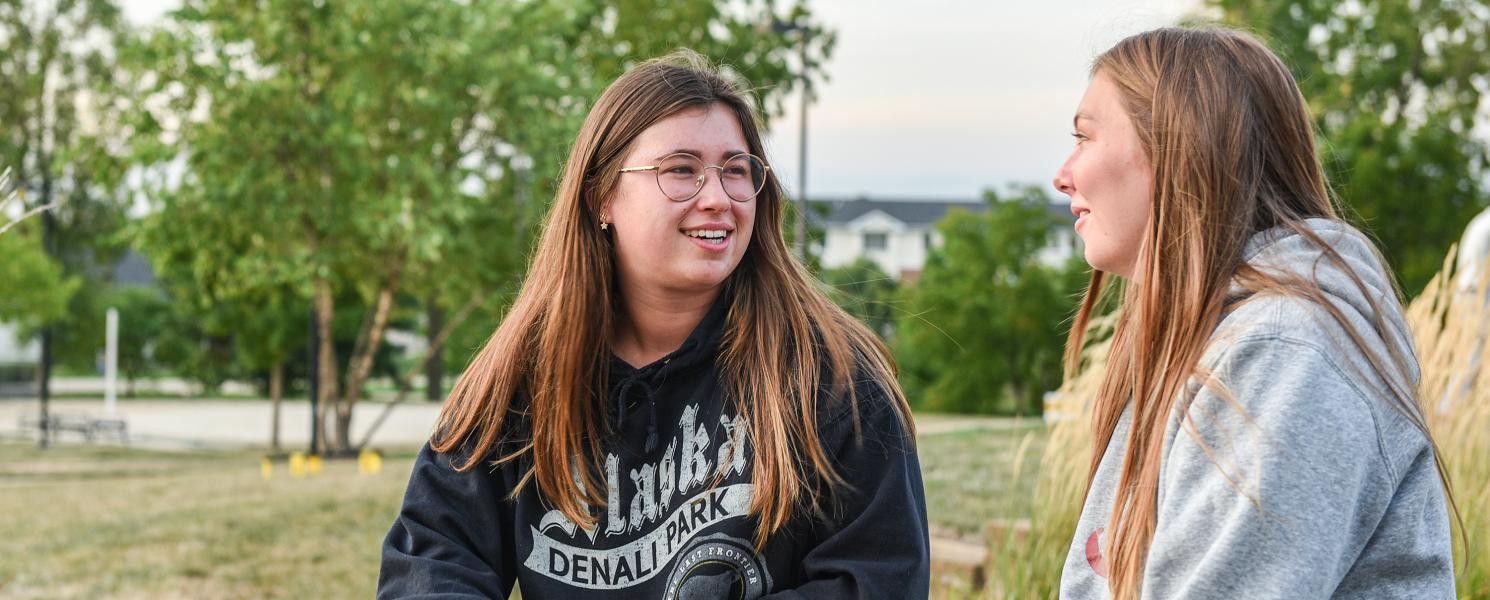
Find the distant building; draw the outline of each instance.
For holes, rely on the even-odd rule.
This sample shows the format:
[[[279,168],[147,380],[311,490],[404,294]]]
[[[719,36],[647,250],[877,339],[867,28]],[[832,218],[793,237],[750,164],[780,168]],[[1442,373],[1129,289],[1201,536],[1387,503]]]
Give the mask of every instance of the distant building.
[[[822,226],[825,231],[824,242],[813,250],[827,268],[849,265],[863,256],[873,260],[881,270],[899,279],[913,281],[918,278],[931,248],[939,246],[943,241],[934,226],[954,208],[982,214],[988,210],[988,204],[977,200],[896,200],[859,197],[854,199],[826,200],[815,203],[828,209],[826,217],[814,214],[814,225]],[[1054,242],[1041,252],[1040,259],[1049,264],[1060,264],[1076,252],[1078,242],[1071,227],[1074,219],[1065,203],[1051,203],[1048,209],[1064,224],[1054,231]]]
[[[132,248],[126,250],[114,266],[112,276],[112,281],[115,287],[135,286],[158,287],[157,279],[148,259]]]
[[[34,391],[35,370],[40,358],[40,346],[35,340],[24,343],[20,342],[14,325],[0,322],[0,398],[31,395]]]

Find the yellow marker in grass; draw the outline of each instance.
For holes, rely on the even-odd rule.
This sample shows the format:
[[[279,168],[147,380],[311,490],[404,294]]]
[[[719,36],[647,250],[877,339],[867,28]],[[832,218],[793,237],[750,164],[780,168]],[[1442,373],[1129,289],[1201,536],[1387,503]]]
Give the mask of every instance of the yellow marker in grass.
[[[267,456],[261,458],[261,473],[264,480],[270,480],[273,472],[273,466],[271,458]]]
[[[304,454],[300,452],[294,452],[290,454],[289,463],[289,469],[292,476],[298,478],[303,478],[306,474],[306,458]]]
[[[381,466],[381,455],[377,451],[364,449],[359,455],[358,460],[358,466],[359,474],[376,474],[380,472]]]
[[[320,475],[322,468],[322,463],[320,455],[316,454],[310,454],[307,460],[307,466],[308,470],[311,475]]]

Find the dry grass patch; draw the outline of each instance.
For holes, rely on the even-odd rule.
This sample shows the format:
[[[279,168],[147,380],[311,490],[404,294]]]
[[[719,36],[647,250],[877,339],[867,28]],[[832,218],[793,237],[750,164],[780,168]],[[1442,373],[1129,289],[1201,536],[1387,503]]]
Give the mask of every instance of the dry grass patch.
[[[412,457],[391,457],[378,475],[359,475],[353,462],[328,462],[322,475],[294,480],[281,470],[268,482],[261,477],[257,452],[185,454],[62,445],[44,453],[28,445],[0,444],[0,515],[0,536],[10,546],[0,557],[0,596],[11,598],[346,598],[371,596],[375,584],[380,539],[396,514]]]

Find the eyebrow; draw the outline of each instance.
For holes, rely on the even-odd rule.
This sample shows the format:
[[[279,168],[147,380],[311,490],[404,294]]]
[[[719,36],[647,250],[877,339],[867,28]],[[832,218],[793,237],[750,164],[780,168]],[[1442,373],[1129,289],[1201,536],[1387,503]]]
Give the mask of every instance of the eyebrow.
[[[658,156],[653,160],[659,160],[673,154],[689,154],[698,157],[703,158],[705,153],[692,149],[681,148],[668,151]],[[745,150],[732,149],[721,152],[720,159],[721,161],[740,154],[749,153]]]
[[[1083,119],[1090,121],[1096,121],[1091,115],[1084,113],[1078,112],[1073,118],[1073,128],[1078,127],[1079,121]]]

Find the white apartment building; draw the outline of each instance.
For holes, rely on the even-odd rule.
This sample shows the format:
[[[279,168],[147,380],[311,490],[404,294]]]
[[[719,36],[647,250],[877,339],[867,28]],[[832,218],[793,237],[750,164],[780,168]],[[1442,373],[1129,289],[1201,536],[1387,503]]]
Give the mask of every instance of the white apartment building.
[[[827,208],[827,215],[813,214],[813,225],[825,229],[824,242],[815,246],[813,250],[827,268],[849,265],[861,257],[869,257],[883,271],[899,279],[913,281],[918,278],[930,249],[943,243],[934,226],[953,209],[979,213],[989,209],[985,202],[977,200],[929,200],[875,199],[860,197],[851,199],[825,200],[814,203]],[[1075,220],[1065,203],[1051,203],[1048,208],[1063,224],[1055,231],[1054,242],[1041,251],[1040,258],[1049,264],[1059,264],[1077,252],[1079,241],[1071,227]]]

